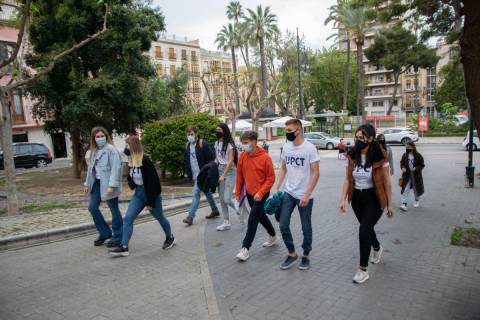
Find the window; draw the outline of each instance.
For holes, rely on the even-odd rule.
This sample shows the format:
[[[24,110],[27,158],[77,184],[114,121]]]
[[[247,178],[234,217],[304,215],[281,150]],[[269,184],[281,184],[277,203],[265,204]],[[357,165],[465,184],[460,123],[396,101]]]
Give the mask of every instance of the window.
[[[384,106],[384,102],[382,101],[373,101],[372,104],[373,107],[382,107]]]
[[[164,73],[163,70],[163,66],[162,64],[158,64],[156,67],[157,75],[160,77],[162,77]]]
[[[169,48],[168,51],[169,55],[169,59],[175,60],[176,58],[175,49],[173,48]]]
[[[411,80],[406,80],[406,90],[411,90],[412,88]]]
[[[21,99],[19,95],[17,94],[15,94],[14,97],[14,112],[19,115],[22,115],[23,113],[23,108]]]
[[[173,76],[171,77],[175,76],[176,72],[176,67],[175,65],[171,65],[170,68],[170,76]]]
[[[48,149],[45,146],[37,144],[34,144],[33,146],[33,150],[36,154],[41,153],[48,153]]]
[[[197,55],[195,51],[191,51],[191,60],[195,62],[198,61]]]
[[[28,142],[28,134],[26,133],[21,133],[17,134],[13,134],[12,137],[13,143],[24,142]]]
[[[187,58],[187,51],[184,49],[183,48],[181,52],[182,58],[182,60],[187,60],[188,56]]]
[[[14,153],[19,154],[29,154],[33,152],[33,150],[32,145],[28,144],[19,144],[21,145],[16,145],[14,149]]]
[[[376,83],[380,83],[384,82],[384,76],[382,75],[376,75],[374,78],[374,82]]]
[[[396,98],[393,103],[393,106],[397,106],[398,104],[398,102]]]
[[[375,96],[382,95],[384,93],[383,89],[374,89],[373,91],[373,95],[377,95]]]
[[[160,46],[155,46],[155,56],[157,59],[161,59],[162,57],[162,50]]]

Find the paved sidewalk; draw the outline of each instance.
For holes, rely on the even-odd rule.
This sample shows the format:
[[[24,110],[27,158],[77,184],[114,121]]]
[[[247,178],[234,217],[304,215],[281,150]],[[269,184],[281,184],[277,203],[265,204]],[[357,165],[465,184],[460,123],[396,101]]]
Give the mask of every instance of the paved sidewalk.
[[[425,171],[426,194],[422,201],[421,208],[404,213],[397,213],[391,221],[384,216],[376,228],[379,238],[385,249],[382,264],[369,266],[370,280],[362,285],[352,284],[352,277],[358,266],[358,224],[350,208],[343,217],[336,212],[345,164],[341,160],[321,158],[321,180],[315,191],[316,196],[313,215],[314,239],[311,271],[300,271],[296,267],[283,272],[279,267],[287,252],[282,243],[274,248],[262,248],[261,245],[268,235],[260,226],[248,261],[242,264],[236,261],[235,256],[240,248],[245,231],[237,224],[228,232],[215,232],[216,223],[208,223],[206,233],[207,256],[222,319],[380,319],[430,319],[434,320],[469,319],[480,320],[480,250],[450,246],[449,241],[453,225],[464,225],[465,218],[476,222],[476,227],[480,227],[480,205],[479,188],[470,191],[463,188],[464,158],[454,147],[445,146],[440,150],[428,146],[421,148],[427,164]],[[293,213],[292,223],[295,242],[299,248],[302,239],[298,213]],[[395,205],[399,204],[399,191],[396,185],[399,169],[393,180]],[[401,155],[398,150],[395,154],[397,163]]]
[[[198,222],[194,227],[184,228],[181,214],[170,218],[173,231],[179,242],[172,250],[165,251],[160,248],[165,237],[157,221],[136,225],[130,248],[130,257],[113,259],[108,256],[106,247],[93,247],[94,235],[15,251],[0,253],[0,282],[1,286],[0,303],[0,319],[10,320],[23,319],[39,320],[72,319],[76,320],[89,319],[99,320],[148,319],[218,319],[218,311],[213,291],[203,248],[203,240],[205,221],[203,217],[208,213],[208,209],[200,209]]]

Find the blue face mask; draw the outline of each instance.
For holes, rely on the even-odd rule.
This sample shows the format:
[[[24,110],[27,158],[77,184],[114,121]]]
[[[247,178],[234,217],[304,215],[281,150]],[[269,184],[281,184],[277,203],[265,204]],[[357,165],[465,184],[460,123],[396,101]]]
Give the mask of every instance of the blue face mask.
[[[188,135],[187,138],[187,140],[191,143],[195,142],[196,140],[196,136],[192,135]]]
[[[95,138],[95,143],[96,141],[97,146],[102,147],[106,144],[106,141],[107,143],[106,137],[97,137],[99,138]]]

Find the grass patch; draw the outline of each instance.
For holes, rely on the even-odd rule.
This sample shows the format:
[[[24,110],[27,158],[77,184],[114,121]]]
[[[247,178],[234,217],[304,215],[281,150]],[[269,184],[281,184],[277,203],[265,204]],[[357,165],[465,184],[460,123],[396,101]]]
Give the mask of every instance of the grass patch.
[[[467,228],[455,226],[452,232],[450,241],[452,245],[469,247],[476,248],[480,248],[480,230],[472,227]]]
[[[53,203],[45,203],[43,204],[38,204],[40,205],[33,204],[27,205],[22,207],[20,210],[22,213],[28,213],[44,211],[48,211],[56,209],[65,209],[73,206],[71,204]]]

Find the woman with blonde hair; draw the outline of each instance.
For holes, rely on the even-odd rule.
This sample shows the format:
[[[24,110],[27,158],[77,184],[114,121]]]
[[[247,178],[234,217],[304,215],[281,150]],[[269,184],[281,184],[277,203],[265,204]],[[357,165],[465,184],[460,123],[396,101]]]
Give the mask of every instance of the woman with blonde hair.
[[[91,132],[87,174],[84,185],[85,191],[88,195],[88,208],[91,214],[99,235],[94,242],[94,246],[102,246],[107,239],[111,239],[106,246],[111,248],[119,245],[122,237],[122,218],[118,203],[118,198],[122,190],[122,185],[121,181],[122,173],[122,166],[119,152],[113,145],[111,138],[107,130],[102,127],[94,127]],[[101,201],[105,201],[109,207],[112,215],[112,229],[105,220],[99,208]]]
[[[165,234],[166,239],[163,245],[163,249],[169,249],[173,247],[175,243],[175,239],[171,231],[171,227],[163,212],[162,203],[160,179],[153,163],[144,153],[143,145],[137,136],[129,136],[126,140],[126,146],[124,152],[128,159],[129,170],[128,179],[129,187],[135,192],[129,204],[124,221],[121,245],[109,251],[111,255],[125,257],[129,255],[128,245],[133,232],[133,223],[136,218],[144,208],[147,208],[150,212],[159,222]]]

